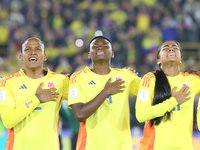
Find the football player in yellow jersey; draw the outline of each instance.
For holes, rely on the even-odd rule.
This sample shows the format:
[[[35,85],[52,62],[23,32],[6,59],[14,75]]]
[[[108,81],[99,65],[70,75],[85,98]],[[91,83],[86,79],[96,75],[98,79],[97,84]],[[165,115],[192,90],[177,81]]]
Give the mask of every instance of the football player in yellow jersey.
[[[200,131],[200,99],[199,102],[197,109],[197,123],[199,131]]]
[[[200,129],[200,97],[199,99],[197,109],[197,124],[199,131]],[[194,74],[200,77],[200,72],[195,70],[191,70],[189,69],[184,72],[187,72],[191,74]]]
[[[0,98],[0,110],[3,123],[5,127],[9,129],[8,139],[6,146],[6,150],[59,150],[58,126],[59,124],[59,111],[62,100],[68,98],[68,87],[69,79],[63,75],[52,72],[47,68],[43,68],[43,64],[47,57],[44,46],[43,42],[37,38],[33,37],[26,40],[22,45],[22,49],[21,53],[19,57],[24,65],[24,69],[22,69],[17,73],[3,78],[1,85]]]
[[[192,139],[193,131],[193,112],[194,96],[200,93],[200,80],[199,76],[187,73],[180,72],[180,65],[182,61],[181,55],[182,51],[180,46],[178,42],[174,41],[165,41],[158,50],[157,57],[157,63],[160,69],[153,73],[149,73],[144,76],[141,82],[137,98],[136,107],[136,117],[140,123],[145,121],[144,134],[141,140],[140,150],[194,150]]]
[[[138,90],[141,79],[137,76],[135,74],[131,74],[128,69],[121,69],[111,68],[111,59],[114,55],[110,41],[106,38],[102,36],[99,36],[92,39],[89,45],[90,52],[89,52],[88,56],[92,61],[92,68],[87,67],[83,70],[75,73],[71,76],[70,82],[69,99],[68,104],[72,109],[76,119],[81,122],[79,132],[76,148],[78,150],[132,150],[132,140],[130,130],[129,102],[128,97],[130,95],[137,95]]]

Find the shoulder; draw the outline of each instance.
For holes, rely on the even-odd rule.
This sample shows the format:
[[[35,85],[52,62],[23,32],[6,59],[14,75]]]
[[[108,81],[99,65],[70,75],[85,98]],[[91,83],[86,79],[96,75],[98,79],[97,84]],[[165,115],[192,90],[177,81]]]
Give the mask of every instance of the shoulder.
[[[13,79],[18,78],[22,76],[23,75],[19,72],[12,74],[5,77],[3,79],[1,82],[1,86],[4,87],[6,86],[4,85],[8,82],[12,82],[12,80],[15,80]]]
[[[124,73],[131,74],[131,73],[128,69],[124,68],[120,69],[121,68],[111,68],[112,71],[118,73]]]
[[[181,72],[181,74],[180,72],[181,76],[191,78],[198,79],[199,81],[200,77],[200,76],[199,76],[195,74],[190,74],[187,72]]]
[[[51,75],[62,78],[68,78],[69,80],[69,77],[67,75],[59,73],[53,72],[51,70]]]
[[[143,82],[142,86],[149,87],[150,82],[155,81],[155,77],[154,73],[150,72],[146,74],[145,74],[142,79],[142,84]]]
[[[70,79],[71,83],[76,83],[76,80],[83,76],[84,75],[89,74],[87,73],[91,73],[91,71],[87,66],[86,68],[80,71],[75,72],[71,75]]]
[[[146,74],[145,74],[142,79],[148,81],[155,79],[155,77],[154,73],[150,72]]]
[[[149,73],[145,74],[143,78],[146,77],[150,77],[151,76],[155,77],[154,73],[152,72],[147,72]]]

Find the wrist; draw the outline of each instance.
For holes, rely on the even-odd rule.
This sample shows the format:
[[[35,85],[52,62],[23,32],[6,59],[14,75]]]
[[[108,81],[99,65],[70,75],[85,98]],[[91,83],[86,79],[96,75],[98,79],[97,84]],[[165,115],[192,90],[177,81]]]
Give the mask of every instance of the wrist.
[[[108,91],[109,90],[103,89],[102,92],[106,97],[109,95],[110,95]]]
[[[38,94],[35,94],[35,95],[38,99],[41,103],[40,96]]]

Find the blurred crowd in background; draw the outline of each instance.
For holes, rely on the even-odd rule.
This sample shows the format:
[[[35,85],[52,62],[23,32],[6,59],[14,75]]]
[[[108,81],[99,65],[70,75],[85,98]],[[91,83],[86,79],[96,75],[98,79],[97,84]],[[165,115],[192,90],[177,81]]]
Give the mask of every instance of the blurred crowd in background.
[[[45,63],[44,67],[49,67],[52,71],[59,72],[66,72],[70,74],[84,68],[86,65],[91,66],[91,61],[87,58],[88,50],[88,43],[94,37],[97,30],[101,31],[103,35],[111,40],[115,56],[112,60],[112,67],[121,68],[125,66],[129,66],[137,70],[141,77],[148,72],[157,69],[156,60],[156,51],[163,41],[174,40],[179,41],[184,51],[183,59],[183,63],[180,70],[191,69],[200,70],[200,54],[199,50],[200,46],[200,0],[83,0],[19,0],[0,0],[0,76],[5,76],[17,72],[19,68],[23,67],[18,58],[18,56],[21,51],[21,45],[28,37],[39,37],[45,44],[45,49],[48,59]],[[135,97],[130,97],[131,109],[131,126],[137,125],[142,128],[141,124],[138,123],[134,117],[134,107]],[[76,46],[75,41],[80,38],[83,42],[81,47]],[[195,122],[194,124],[194,130],[197,130]]]

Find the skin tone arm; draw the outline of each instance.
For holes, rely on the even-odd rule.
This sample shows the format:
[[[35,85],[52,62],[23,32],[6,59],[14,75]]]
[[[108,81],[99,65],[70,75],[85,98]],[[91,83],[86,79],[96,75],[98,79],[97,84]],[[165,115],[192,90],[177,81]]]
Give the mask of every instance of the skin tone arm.
[[[13,127],[19,123],[31,113],[39,104],[40,103],[44,103],[50,101],[56,101],[56,98],[58,98],[58,92],[55,92],[56,89],[55,88],[49,89],[42,89],[43,83],[41,83],[36,92],[36,97],[34,97],[34,96],[29,99],[23,104],[15,108],[10,106],[4,106],[0,107],[1,115],[2,120],[5,127],[9,129]],[[28,108],[26,104],[30,104],[28,106]]]
[[[37,96],[37,97],[40,101],[42,103],[50,101],[56,101],[56,98],[58,98],[59,93],[55,91],[58,89],[54,88],[46,89],[42,89],[43,83],[43,81],[38,88],[35,95]]]
[[[111,83],[111,77],[107,82],[103,90],[93,99],[89,102],[85,104],[83,103],[78,103],[74,104],[71,106],[75,117],[78,120],[76,121],[83,122],[85,120],[95,112],[100,106],[104,101],[108,95],[111,95],[119,93],[125,91],[122,89],[126,87],[121,85],[126,82],[119,79],[115,81],[116,82]]]

